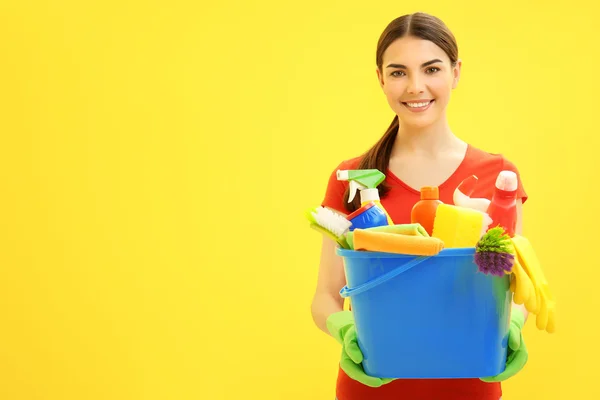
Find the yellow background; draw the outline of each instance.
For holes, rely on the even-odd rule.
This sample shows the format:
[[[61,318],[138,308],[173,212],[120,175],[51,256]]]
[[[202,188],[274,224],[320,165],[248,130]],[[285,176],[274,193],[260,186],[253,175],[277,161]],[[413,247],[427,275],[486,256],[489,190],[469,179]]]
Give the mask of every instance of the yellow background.
[[[171,1],[5,1],[0,4],[0,204],[0,400],[134,399],[333,399],[339,346],[314,326],[309,312],[319,261],[320,237],[306,225],[302,211],[321,202],[329,174],[341,160],[361,153],[381,135],[393,117],[376,81],[374,62],[376,41],[387,23],[400,14],[421,10],[439,15],[455,33],[464,64],[462,78],[448,111],[453,129],[460,137],[489,151],[503,153],[519,167],[530,198],[525,207],[524,230],[536,248],[559,304],[559,331],[551,336],[529,323],[524,332],[531,359],[523,372],[504,384],[505,399],[600,398],[596,372],[600,357],[597,335],[599,269],[597,260],[598,186],[598,13],[581,0],[556,5],[541,1],[469,2],[429,1],[411,8],[398,1],[361,2]]]

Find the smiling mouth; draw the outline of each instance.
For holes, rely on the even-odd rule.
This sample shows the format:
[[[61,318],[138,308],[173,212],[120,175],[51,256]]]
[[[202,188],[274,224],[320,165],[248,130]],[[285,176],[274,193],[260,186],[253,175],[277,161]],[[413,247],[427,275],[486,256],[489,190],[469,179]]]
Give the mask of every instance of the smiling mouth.
[[[410,110],[414,112],[417,112],[424,111],[427,109],[434,103],[435,99],[430,99],[432,100],[424,100],[412,102],[402,102],[403,105]]]

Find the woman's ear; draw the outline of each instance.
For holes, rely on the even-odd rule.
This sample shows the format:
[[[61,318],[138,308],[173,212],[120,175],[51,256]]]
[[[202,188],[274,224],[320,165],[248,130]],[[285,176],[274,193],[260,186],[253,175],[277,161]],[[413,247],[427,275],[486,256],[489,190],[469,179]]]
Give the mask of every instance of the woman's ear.
[[[452,89],[454,89],[457,87],[460,77],[461,70],[462,64],[462,62],[459,58],[452,70],[453,74],[453,78]]]
[[[382,89],[384,85],[383,75],[379,69],[380,68],[376,68],[376,71],[379,84]]]

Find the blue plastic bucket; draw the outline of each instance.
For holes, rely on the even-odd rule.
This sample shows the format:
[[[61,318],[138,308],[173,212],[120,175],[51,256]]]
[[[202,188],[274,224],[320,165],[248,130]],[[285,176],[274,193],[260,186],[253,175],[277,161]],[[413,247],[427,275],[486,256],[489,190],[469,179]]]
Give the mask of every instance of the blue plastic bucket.
[[[337,254],[343,257],[347,284],[340,292],[343,298],[350,297],[359,346],[364,356],[363,365],[366,374],[377,377],[398,378],[477,378],[497,375],[505,369],[511,301],[510,277],[497,277],[480,273],[474,261],[475,248],[447,249],[432,257],[419,257],[389,253],[345,250],[338,247]]]

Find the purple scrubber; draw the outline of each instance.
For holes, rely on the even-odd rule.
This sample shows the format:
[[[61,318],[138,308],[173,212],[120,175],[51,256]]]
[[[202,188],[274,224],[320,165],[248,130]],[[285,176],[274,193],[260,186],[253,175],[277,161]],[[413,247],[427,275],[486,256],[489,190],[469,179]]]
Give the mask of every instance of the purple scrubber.
[[[496,276],[504,276],[508,272],[510,272],[514,263],[514,255],[509,253],[504,253],[489,251],[475,252],[475,262],[478,266],[480,271],[486,274],[490,274]]]
[[[514,249],[511,238],[507,235],[502,227],[496,227],[487,231],[482,237],[477,244],[474,260],[480,271],[486,274],[490,274],[496,276],[502,276],[507,273],[510,273],[514,264]]]

